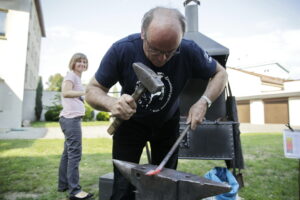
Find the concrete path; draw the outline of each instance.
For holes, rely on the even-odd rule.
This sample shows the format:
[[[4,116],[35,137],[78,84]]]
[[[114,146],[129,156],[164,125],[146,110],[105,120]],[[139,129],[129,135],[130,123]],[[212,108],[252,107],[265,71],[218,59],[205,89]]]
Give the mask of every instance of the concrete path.
[[[282,133],[284,129],[289,129],[283,124],[257,124],[241,123],[240,125],[240,129],[241,133],[254,133],[252,132],[259,133],[271,133],[278,132]],[[293,130],[294,129],[300,130],[300,126],[292,126]]]
[[[63,140],[64,136],[60,128],[60,127],[43,128],[39,128],[25,127],[27,128],[16,129],[6,132],[0,132],[0,139],[53,139],[58,138]],[[254,132],[259,133],[264,133],[283,132],[283,130],[288,128],[285,125],[281,124],[254,125],[252,124],[245,124],[241,123],[240,128],[242,134]],[[108,126],[82,126],[83,134],[83,138],[112,138],[107,132]],[[300,130],[300,126],[295,126],[294,129]]]
[[[60,127],[41,128],[37,128],[27,127],[26,128],[14,129],[10,131],[2,133],[0,133],[0,139],[62,139],[64,138],[64,134],[62,132]],[[108,126],[86,126],[82,127],[83,134],[83,138],[111,138],[111,136],[107,133],[106,129],[107,131]]]

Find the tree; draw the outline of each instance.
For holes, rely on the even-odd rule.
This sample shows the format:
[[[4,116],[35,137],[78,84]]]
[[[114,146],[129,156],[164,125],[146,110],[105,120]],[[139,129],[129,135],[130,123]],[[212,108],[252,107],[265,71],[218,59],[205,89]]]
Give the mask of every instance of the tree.
[[[48,86],[47,90],[52,91],[56,91],[60,92],[61,91],[61,87],[63,80],[63,76],[59,73],[54,74],[56,75],[51,75],[48,80],[47,84]]]
[[[41,114],[43,109],[42,98],[43,92],[43,88],[42,77],[39,77],[38,85],[37,86],[36,90],[35,107],[35,112],[36,120],[39,121],[40,121]]]

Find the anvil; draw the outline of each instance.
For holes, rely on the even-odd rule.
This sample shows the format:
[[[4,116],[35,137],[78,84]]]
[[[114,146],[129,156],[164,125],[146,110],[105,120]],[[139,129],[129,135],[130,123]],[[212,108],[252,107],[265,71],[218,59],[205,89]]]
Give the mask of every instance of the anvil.
[[[208,197],[228,192],[232,189],[228,184],[224,183],[215,182],[199,176],[192,174],[178,171],[171,169],[165,168],[158,174],[151,176],[147,176],[146,173],[150,170],[156,169],[156,165],[147,164],[141,165],[135,163],[117,160],[113,160],[114,165],[118,168],[122,175],[132,183],[136,188],[136,200],[197,200]]]

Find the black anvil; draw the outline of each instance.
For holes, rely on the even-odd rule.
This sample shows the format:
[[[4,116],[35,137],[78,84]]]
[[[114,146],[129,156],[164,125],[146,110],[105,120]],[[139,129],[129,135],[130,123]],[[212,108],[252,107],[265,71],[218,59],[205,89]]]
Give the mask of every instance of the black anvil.
[[[141,165],[134,163],[123,161],[117,160],[113,160],[114,165],[119,169],[123,176],[125,176],[136,188],[136,200],[198,200],[202,198],[213,196],[224,193],[228,192],[232,189],[228,184],[224,183],[215,182],[199,176],[166,168],[165,168],[158,174],[151,176],[146,175],[147,172],[156,168],[158,166],[147,164]]]

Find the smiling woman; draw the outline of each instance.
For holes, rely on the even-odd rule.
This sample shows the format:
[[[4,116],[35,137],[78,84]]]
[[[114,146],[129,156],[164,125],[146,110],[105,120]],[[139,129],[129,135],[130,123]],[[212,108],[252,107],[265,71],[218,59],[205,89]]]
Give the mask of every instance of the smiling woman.
[[[60,114],[59,122],[65,137],[64,150],[62,154],[60,163],[59,167],[58,188],[58,192],[63,192],[68,191],[70,196],[69,195],[69,200],[90,199],[94,194],[84,192],[79,184],[79,165],[82,155],[82,133],[81,124],[82,118],[85,114],[84,99],[85,92],[83,86],[81,82],[81,77],[82,73],[88,69],[88,60],[85,54],[81,53],[75,53],[72,57],[69,63],[69,67],[70,71],[66,75],[62,84],[62,101],[63,109]]]

